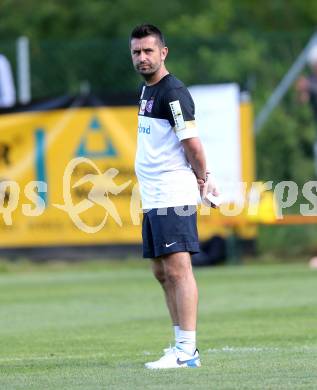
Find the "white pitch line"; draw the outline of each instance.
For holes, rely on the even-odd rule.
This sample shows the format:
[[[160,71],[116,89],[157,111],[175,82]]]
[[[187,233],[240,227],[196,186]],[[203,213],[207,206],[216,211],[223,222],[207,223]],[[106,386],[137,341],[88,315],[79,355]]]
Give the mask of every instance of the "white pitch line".
[[[1,363],[10,362],[15,362],[24,361],[22,362],[31,361],[42,361],[57,360],[68,359],[72,360],[81,359],[104,358],[115,357],[120,357],[122,358],[127,356],[123,354],[115,354],[107,355],[109,354],[99,353],[101,354],[88,355],[90,354],[82,355],[62,355],[40,356],[36,356],[14,357],[4,357],[0,358],[0,365]],[[157,353],[153,352],[144,351],[144,352],[136,354],[136,356],[153,355],[157,355]]]
[[[99,354],[101,355],[62,355],[42,356],[37,356],[31,357],[33,356],[20,357],[4,358],[0,358],[0,363],[2,362],[27,361],[43,361],[47,360],[66,359],[87,359],[104,357],[106,355],[102,354]]]
[[[201,353],[248,353],[271,352],[290,352],[288,351],[297,352],[317,352],[317,346],[309,346],[305,345],[300,347],[285,347],[281,348],[277,347],[258,347],[254,346],[246,347],[237,347],[225,346],[221,348],[209,348],[205,350],[201,350]],[[89,354],[83,355],[62,355],[40,356],[12,357],[0,358],[0,363],[10,362],[29,361],[48,361],[68,359],[72,360],[81,359],[86,360],[94,358],[100,358],[119,357],[126,358],[126,354],[113,354],[109,355],[102,353],[98,354],[90,355]],[[158,351],[152,352],[148,351],[144,351],[141,353],[136,354],[136,356],[154,356],[158,354]]]
[[[270,352],[289,351],[298,352],[302,352],[313,351],[317,352],[317,346],[308,346],[304,346],[285,347],[282,348],[278,347],[258,347],[254,346],[246,347],[237,347],[225,346],[221,348],[210,348],[205,351],[205,352],[210,353],[223,353],[221,352],[230,353],[247,353]]]

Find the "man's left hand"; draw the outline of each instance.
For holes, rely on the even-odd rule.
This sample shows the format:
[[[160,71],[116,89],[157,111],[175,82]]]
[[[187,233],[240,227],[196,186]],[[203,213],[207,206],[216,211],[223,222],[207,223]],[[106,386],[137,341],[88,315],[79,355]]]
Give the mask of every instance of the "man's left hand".
[[[206,181],[205,182],[201,179],[197,179],[197,181],[199,188],[202,201],[202,203],[208,206],[213,208],[218,207],[213,204],[206,198],[207,194],[212,194],[212,195],[217,197],[219,196],[219,192],[215,183],[210,174],[209,174]]]

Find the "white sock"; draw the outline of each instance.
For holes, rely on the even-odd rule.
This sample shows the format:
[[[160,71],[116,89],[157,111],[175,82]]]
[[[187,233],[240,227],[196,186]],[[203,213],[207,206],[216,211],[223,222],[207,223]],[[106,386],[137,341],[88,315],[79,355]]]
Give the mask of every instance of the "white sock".
[[[177,341],[177,339],[179,335],[180,326],[178,325],[173,325],[175,340],[175,344]]]
[[[185,331],[181,329],[179,329],[178,336],[176,342],[176,347],[181,350],[190,355],[193,355],[196,349],[196,331]]]

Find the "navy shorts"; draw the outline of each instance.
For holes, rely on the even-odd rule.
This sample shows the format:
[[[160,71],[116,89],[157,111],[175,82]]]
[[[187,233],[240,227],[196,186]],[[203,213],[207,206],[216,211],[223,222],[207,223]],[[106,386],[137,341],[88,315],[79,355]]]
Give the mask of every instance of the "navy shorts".
[[[177,252],[188,252],[192,254],[199,252],[199,245],[197,229],[197,217],[196,206],[183,206],[179,207],[158,208],[149,210],[143,214],[142,234],[143,240],[143,258],[154,258]]]

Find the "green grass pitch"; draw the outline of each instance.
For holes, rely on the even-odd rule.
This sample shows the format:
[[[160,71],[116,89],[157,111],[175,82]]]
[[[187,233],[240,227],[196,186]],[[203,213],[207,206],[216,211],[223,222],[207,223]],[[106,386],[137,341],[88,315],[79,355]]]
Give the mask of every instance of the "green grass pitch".
[[[187,369],[150,371],[143,368],[144,362],[158,358],[162,350],[171,340],[171,329],[160,288],[151,275],[146,261],[98,262],[67,265],[63,264],[0,266],[0,390],[19,389],[86,389],[317,389],[317,271],[311,270],[304,264],[282,265],[254,265],[199,269],[195,271],[200,289],[199,324],[198,340],[201,353],[202,367],[198,369]]]

